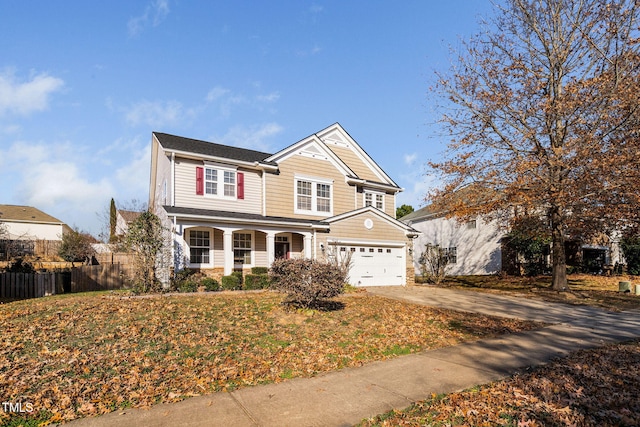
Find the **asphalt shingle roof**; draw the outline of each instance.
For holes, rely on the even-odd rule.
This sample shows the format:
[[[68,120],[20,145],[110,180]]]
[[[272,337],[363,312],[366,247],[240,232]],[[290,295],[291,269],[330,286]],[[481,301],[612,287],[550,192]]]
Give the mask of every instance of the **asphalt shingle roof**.
[[[30,206],[12,205],[0,205],[0,221],[8,221],[12,220],[19,221],[23,221],[41,223],[50,223],[63,224],[63,222],[56,218],[43,212],[36,208]]]
[[[197,208],[162,206],[169,215],[187,215],[206,216],[214,218],[228,218],[231,220],[244,220],[272,222],[290,223],[311,224],[325,226],[330,225],[325,221],[271,216],[265,216],[258,214],[247,213],[227,211],[213,210]]]
[[[156,137],[164,149],[175,150],[235,160],[249,162],[258,162],[276,165],[272,162],[265,162],[264,160],[273,154],[242,148],[229,146],[205,141],[182,137],[164,133],[156,132],[152,132]]]

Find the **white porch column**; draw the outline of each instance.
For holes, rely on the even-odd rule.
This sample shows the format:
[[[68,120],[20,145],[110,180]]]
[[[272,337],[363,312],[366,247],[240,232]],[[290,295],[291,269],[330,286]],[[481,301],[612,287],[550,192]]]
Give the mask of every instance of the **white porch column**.
[[[233,229],[223,229],[223,242],[224,264],[224,275],[230,275],[233,270],[234,261],[233,248],[233,238],[232,240],[233,233]]]
[[[275,232],[273,231],[265,231],[266,235],[266,246],[268,266],[270,268],[275,258]]]
[[[311,233],[305,233],[303,234],[304,238],[304,258],[311,259],[312,257],[312,237]]]

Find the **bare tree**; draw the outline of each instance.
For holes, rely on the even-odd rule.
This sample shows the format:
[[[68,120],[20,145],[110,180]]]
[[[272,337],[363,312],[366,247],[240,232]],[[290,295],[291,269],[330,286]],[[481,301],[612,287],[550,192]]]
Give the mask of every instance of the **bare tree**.
[[[638,3],[633,0],[506,0],[504,7],[498,7],[492,28],[465,44],[449,74],[440,74],[435,90],[443,97],[444,124],[452,136],[445,159],[430,165],[444,177],[444,186],[428,195],[435,204],[455,216],[468,218],[481,214],[489,216],[499,212],[542,213],[546,218],[551,229],[552,247],[552,288],[561,290],[567,287],[565,239],[618,226],[625,221],[637,220],[640,197],[636,189],[640,174],[638,166],[639,141],[638,136],[640,59],[638,41]],[[465,198],[446,197],[466,186]]]
[[[423,278],[432,283],[439,284],[444,280],[449,263],[450,257],[447,249],[433,244],[426,244],[425,249],[421,254],[418,260]]]

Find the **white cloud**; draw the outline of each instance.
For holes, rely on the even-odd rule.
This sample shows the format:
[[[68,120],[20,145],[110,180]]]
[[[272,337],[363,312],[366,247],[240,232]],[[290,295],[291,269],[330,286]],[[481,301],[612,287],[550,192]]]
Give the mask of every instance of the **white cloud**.
[[[267,152],[271,151],[268,139],[282,132],[283,127],[276,123],[268,123],[263,125],[257,125],[248,127],[238,126],[231,128],[222,138],[212,138],[212,140],[222,144],[246,148]]]
[[[71,226],[76,226],[97,235],[102,225],[96,213],[103,212],[111,197],[122,201],[135,199],[146,200],[148,196],[149,168],[149,143],[135,138],[131,140],[118,140],[119,147],[107,149],[101,156],[82,149],[81,145],[68,142],[60,143],[38,143],[18,141],[0,151],[0,158],[2,165],[0,179],[8,190],[5,203],[24,204],[34,206],[58,218]],[[109,167],[101,167],[101,164],[111,162],[120,166],[116,169]],[[107,162],[102,158],[110,158]]]
[[[417,155],[416,153],[413,153],[409,154],[405,154],[404,157],[404,163],[409,166],[413,165],[416,159],[417,159]]]
[[[264,95],[258,95],[256,98],[257,101],[261,103],[272,103],[278,101],[280,98],[280,94],[277,92],[271,92],[271,93]]]
[[[310,48],[306,49],[307,50],[301,49],[296,51],[296,55],[300,57],[304,57],[311,56],[315,55],[319,53],[323,50],[323,48],[317,45],[315,45]]]
[[[143,30],[149,26],[157,27],[159,25],[166,19],[170,11],[168,0],[156,0],[148,4],[143,14],[139,16],[131,18],[128,22],[128,27],[129,35],[133,37],[139,35]]]
[[[149,189],[150,157],[150,144],[146,143],[143,147],[138,146],[137,149],[132,149],[129,151],[131,160],[130,163],[123,165],[115,171],[115,176],[118,186],[123,191],[119,194],[120,200],[127,200],[140,198],[142,196],[147,197]]]
[[[234,110],[240,107],[246,107],[258,109],[262,109],[267,104],[275,104],[280,98],[280,93],[275,91],[265,94],[260,94],[253,96],[247,96],[243,94],[234,93],[229,89],[220,86],[216,86],[209,91],[205,97],[206,103],[218,108],[218,116],[222,118],[229,118]],[[259,89],[259,83],[252,83],[255,89]]]
[[[207,93],[206,100],[208,102],[214,102],[222,98],[231,92],[230,90],[219,86],[216,86]]]
[[[138,125],[142,124],[153,127],[162,127],[179,124],[190,118],[193,114],[193,111],[185,109],[181,103],[177,101],[159,101],[155,102],[147,101],[142,101],[129,107],[125,112],[127,122],[133,125]]]
[[[64,85],[64,80],[50,76],[44,73],[32,75],[28,81],[22,82],[18,81],[12,71],[6,71],[0,75],[0,116],[7,112],[23,115],[27,115],[33,112],[47,110],[51,94],[61,89]]]

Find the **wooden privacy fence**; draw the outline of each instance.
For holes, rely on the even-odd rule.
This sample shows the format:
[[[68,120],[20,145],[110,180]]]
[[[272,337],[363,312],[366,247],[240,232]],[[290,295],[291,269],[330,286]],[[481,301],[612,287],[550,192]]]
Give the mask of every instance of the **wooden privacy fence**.
[[[5,272],[0,274],[0,298],[7,299],[19,299],[36,298],[56,294],[56,273],[51,272],[39,273],[13,273]]]
[[[113,290],[125,288],[125,280],[126,268],[120,264],[106,264],[100,265],[83,266],[72,269],[71,276],[71,293],[103,290]]]

